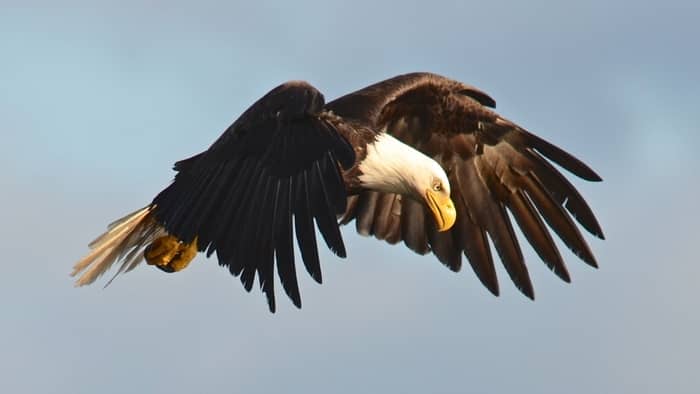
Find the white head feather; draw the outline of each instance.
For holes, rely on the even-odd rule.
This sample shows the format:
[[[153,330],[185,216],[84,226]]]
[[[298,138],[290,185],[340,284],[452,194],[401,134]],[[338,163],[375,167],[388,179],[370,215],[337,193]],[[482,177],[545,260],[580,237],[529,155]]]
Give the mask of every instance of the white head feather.
[[[358,178],[364,187],[375,190],[405,195],[420,198],[427,189],[435,186],[436,182],[440,183],[443,190],[450,196],[450,185],[446,174],[442,167],[434,160],[415,149],[386,133],[381,133],[374,143],[368,144],[366,157],[360,164],[359,168],[362,173]]]

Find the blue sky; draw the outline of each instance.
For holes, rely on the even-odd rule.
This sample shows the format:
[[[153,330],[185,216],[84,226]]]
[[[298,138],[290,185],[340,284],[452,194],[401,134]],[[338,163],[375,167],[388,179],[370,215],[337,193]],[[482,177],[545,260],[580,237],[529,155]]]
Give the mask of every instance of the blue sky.
[[[662,3],[647,1],[592,1],[577,5],[554,1],[430,2],[302,2],[276,3],[64,2],[60,5],[0,1],[0,248],[3,258],[0,284],[0,392],[29,393],[215,392],[371,392],[694,393],[700,390],[697,298],[698,258],[697,202],[700,198],[700,159],[697,155],[700,93],[699,2],[670,0]],[[277,84],[292,79],[307,79],[330,99],[388,77],[408,71],[432,71],[478,86],[496,98],[500,113],[584,159],[604,177],[604,183],[575,182],[598,215],[608,240],[588,238],[602,268],[595,271],[564,251],[574,282],[567,286],[550,273],[528,246],[524,249],[538,298],[534,303],[519,294],[499,266],[502,296],[492,298],[469,270],[451,274],[431,256],[417,256],[405,249],[355,235],[352,227],[343,229],[350,257],[343,261],[323,251],[323,286],[300,274],[304,310],[297,310],[281,296],[277,314],[271,316],[259,291],[249,294],[214,261],[199,257],[188,270],[173,276],[143,266],[102,290],[100,285],[74,290],[68,274],[73,263],[87,251],[86,245],[109,221],[145,204],[172,179],[171,163],[206,148],[248,105]]]

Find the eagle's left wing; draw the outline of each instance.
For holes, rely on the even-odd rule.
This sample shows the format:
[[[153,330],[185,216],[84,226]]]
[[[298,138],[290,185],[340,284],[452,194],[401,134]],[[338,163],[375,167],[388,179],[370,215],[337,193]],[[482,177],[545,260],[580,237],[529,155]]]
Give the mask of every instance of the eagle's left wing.
[[[444,265],[455,271],[460,270],[462,253],[467,257],[479,279],[493,294],[499,294],[499,289],[488,239],[492,242],[513,282],[527,297],[534,298],[534,292],[519,244],[507,212],[511,213],[538,255],[559,277],[568,282],[570,277],[545,223],[554,230],[569,248],[589,265],[596,266],[596,259],[571,217],[594,235],[603,238],[602,230],[590,208],[575,188],[549,161],[556,163],[579,177],[591,181],[601,180],[597,174],[576,158],[493,112],[495,101],[478,89],[434,74],[415,73],[398,76],[347,95],[327,104],[326,108],[348,120],[361,122],[379,131],[384,130],[436,160],[446,170],[451,186],[451,197],[457,208],[457,221],[450,231],[438,232],[421,204],[395,194],[368,192],[349,197],[344,223],[355,219],[358,232],[396,243],[401,240],[411,249],[422,254],[432,251]]]

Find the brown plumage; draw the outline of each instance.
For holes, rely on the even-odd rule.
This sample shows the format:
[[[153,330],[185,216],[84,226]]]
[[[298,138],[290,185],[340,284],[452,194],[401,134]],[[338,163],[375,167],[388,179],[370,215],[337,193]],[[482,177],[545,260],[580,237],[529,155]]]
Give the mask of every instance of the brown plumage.
[[[318,282],[322,281],[316,236],[316,228],[329,248],[343,258],[346,254],[337,219],[343,224],[355,221],[358,232],[393,244],[401,242],[420,255],[431,252],[452,271],[460,271],[464,254],[482,283],[494,294],[499,294],[491,242],[515,285],[531,299],[534,292],[508,210],[543,261],[565,282],[571,279],[549,232],[550,227],[582,260],[595,267],[596,261],[573,219],[595,236],[603,238],[602,230],[587,203],[550,161],[586,180],[599,181],[601,177],[576,158],[493,112],[495,101],[476,88],[433,74],[415,72],[380,82],[325,104],[323,95],[307,83],[295,81],[278,86],[253,104],[205,151],[175,164],[176,178],[144,208],[119,220],[90,246],[93,251],[75,265],[73,275],[82,274],[76,284],[89,284],[117,261],[124,260],[117,274],[133,269],[145,255],[147,262],[171,273],[184,268],[198,251],[217,255],[218,262],[238,278],[249,292],[257,277],[271,311],[275,311],[274,267],[284,290],[296,306],[302,306],[295,269],[294,236],[306,271]]]
[[[448,175],[457,212],[457,222],[449,232],[437,232],[422,205],[401,199],[399,195],[368,191],[349,197],[348,209],[342,219],[343,224],[355,219],[358,233],[369,235],[395,243],[401,240],[413,251],[422,254],[432,251],[443,264],[455,271],[460,271],[463,253],[482,282],[494,295],[500,292],[488,240],[492,242],[513,282],[527,297],[534,298],[534,292],[518,241],[506,211],[509,210],[538,255],[559,277],[568,282],[570,277],[545,223],[553,229],[570,249],[587,263],[595,267],[597,263],[585,240],[572,220],[572,216],[593,235],[603,238],[603,232],[591,210],[579,193],[546,159],[551,160],[579,177],[591,181],[601,181],[600,177],[582,162],[492,111],[496,102],[485,93],[473,87],[434,74],[412,73],[383,81],[342,97],[326,105],[327,109],[347,120],[363,122],[376,130],[384,130],[439,162]]]

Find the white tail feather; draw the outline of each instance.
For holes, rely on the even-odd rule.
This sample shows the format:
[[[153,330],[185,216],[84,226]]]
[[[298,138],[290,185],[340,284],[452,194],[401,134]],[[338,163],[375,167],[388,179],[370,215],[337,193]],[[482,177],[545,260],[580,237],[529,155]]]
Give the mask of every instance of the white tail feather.
[[[129,271],[136,267],[143,259],[143,249],[158,237],[165,234],[165,230],[153,220],[151,215],[152,206],[147,206],[113,222],[108,226],[108,230],[89,244],[91,252],[75,264],[71,276],[75,276],[82,273],[75,283],[76,287],[92,283],[116,262],[122,260],[122,265],[107,285],[120,273]]]

